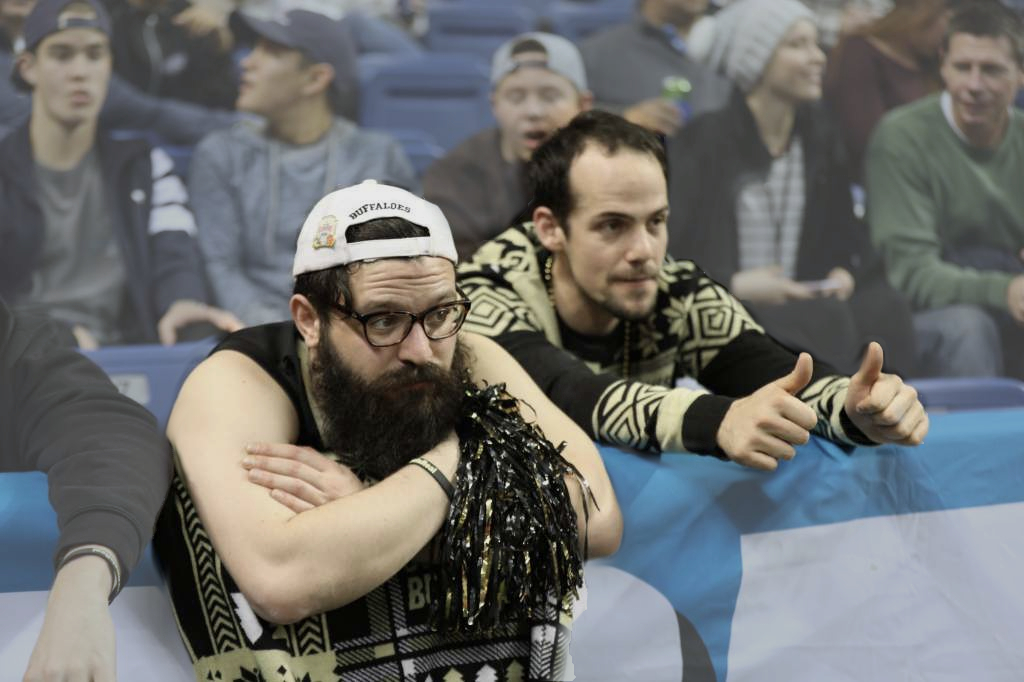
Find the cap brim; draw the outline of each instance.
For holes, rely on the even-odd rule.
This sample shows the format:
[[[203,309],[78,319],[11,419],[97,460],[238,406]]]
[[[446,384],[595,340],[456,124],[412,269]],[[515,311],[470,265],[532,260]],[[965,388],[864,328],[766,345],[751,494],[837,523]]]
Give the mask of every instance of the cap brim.
[[[257,38],[262,38],[290,49],[296,49],[300,47],[295,45],[286,27],[276,22],[258,19],[237,11],[232,13],[229,23],[232,33],[243,42],[255,42]]]

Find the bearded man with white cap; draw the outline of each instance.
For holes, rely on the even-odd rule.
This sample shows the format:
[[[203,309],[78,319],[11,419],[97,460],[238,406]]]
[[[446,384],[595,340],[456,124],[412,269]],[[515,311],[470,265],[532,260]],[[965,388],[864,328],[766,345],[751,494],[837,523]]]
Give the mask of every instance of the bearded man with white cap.
[[[456,253],[448,224],[438,207],[398,188],[368,182],[328,194],[310,213],[298,237],[290,321],[252,328],[228,337],[185,381],[167,429],[177,453],[177,477],[156,537],[182,633],[200,679],[450,679],[562,679],[570,609],[584,555],[614,552],[621,537],[621,518],[607,474],[589,437],[554,406],[509,355],[489,339],[459,332],[470,305],[455,284]],[[529,425],[519,413],[517,398],[529,405]]]

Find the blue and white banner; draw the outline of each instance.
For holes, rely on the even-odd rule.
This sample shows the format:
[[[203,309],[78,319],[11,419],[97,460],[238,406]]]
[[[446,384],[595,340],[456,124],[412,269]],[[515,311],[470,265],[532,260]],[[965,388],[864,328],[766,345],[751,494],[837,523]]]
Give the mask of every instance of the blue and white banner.
[[[1024,585],[1024,438],[1024,409],[935,415],[926,444],[919,448],[860,448],[851,454],[816,438],[775,473],[759,473],[713,459],[673,454],[650,458],[603,448],[626,521],[625,539],[617,556],[588,565],[586,607],[576,622],[572,653],[576,679],[585,682],[695,682],[754,681],[875,682],[891,680],[1015,682],[1024,679]],[[0,475],[0,670],[23,670],[40,625],[52,571],[50,559],[56,535],[41,476]],[[148,556],[112,608],[118,637],[119,680],[188,681],[192,676],[158,577]]]
[[[1024,679],[1024,656],[1018,643],[1024,638],[1024,507],[1024,410],[1005,410],[935,415],[925,446],[861,448],[851,454],[816,438],[775,473],[759,473],[710,459],[676,455],[644,457],[603,449],[627,523],[621,552],[588,573],[618,585],[596,595],[592,584],[587,609],[577,620],[574,662],[578,680],[736,681],[809,680],[829,682],[899,680],[1010,682]],[[665,651],[666,633],[678,625],[674,658]],[[645,598],[611,598],[613,588],[629,596],[643,593],[634,580],[646,587]],[[598,651],[585,647],[593,630],[602,632]]]

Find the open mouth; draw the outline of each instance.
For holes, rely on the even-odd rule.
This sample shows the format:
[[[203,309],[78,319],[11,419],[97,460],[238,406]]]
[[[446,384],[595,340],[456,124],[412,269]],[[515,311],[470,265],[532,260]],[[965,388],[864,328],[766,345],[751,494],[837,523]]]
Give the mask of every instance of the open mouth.
[[[544,142],[549,136],[548,131],[535,130],[537,131],[527,131],[522,135],[528,147],[535,148]]]

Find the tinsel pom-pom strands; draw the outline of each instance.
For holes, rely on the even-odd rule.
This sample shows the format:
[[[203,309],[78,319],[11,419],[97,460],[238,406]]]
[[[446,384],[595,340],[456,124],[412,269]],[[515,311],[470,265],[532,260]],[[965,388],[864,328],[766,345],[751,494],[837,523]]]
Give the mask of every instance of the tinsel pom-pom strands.
[[[527,423],[520,413],[519,402],[505,391],[504,383],[480,389],[467,388],[461,417],[457,429],[462,453],[451,507],[442,532],[438,572],[442,590],[436,591],[433,612],[437,628],[451,632],[484,632],[511,622],[529,623],[550,618],[551,604],[567,604],[582,585],[583,557],[579,549],[577,519],[564,478],[567,473],[582,479],[574,466],[561,456],[562,446],[554,447],[535,425]]]

